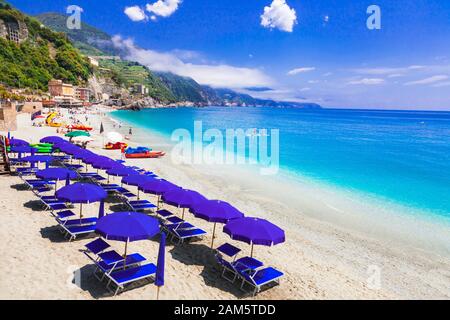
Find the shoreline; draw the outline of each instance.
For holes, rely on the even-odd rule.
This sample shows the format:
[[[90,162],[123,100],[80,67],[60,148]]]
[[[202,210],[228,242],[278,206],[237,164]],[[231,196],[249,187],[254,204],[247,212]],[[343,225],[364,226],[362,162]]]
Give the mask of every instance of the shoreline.
[[[153,171],[157,174],[184,187],[194,189],[211,199],[220,199],[230,202],[249,216],[257,216],[268,219],[286,230],[286,243],[273,247],[255,247],[256,256],[267,264],[277,268],[286,274],[281,285],[261,293],[255,299],[426,299],[450,298],[450,261],[445,257],[412,247],[400,246],[396,243],[372,238],[363,233],[340,227],[336,224],[321,220],[318,192],[306,184],[302,196],[279,183],[261,184],[234,170],[225,172],[202,166],[175,165],[170,160],[170,155],[160,159],[151,159],[127,161],[128,164],[140,166]],[[7,276],[0,279],[0,290],[2,298],[37,299],[89,299],[105,298],[97,293],[101,285],[94,279],[88,278],[88,283],[69,290],[67,286],[67,265],[76,265],[83,271],[89,263],[78,250],[89,240],[81,240],[70,243],[52,241],[46,232],[55,222],[44,212],[34,212],[25,205],[32,197],[31,192],[20,192],[10,187],[21,181],[16,177],[0,177],[2,181],[0,196],[0,205],[5,211],[5,222],[1,227],[1,250],[6,253],[6,258],[0,262],[0,271],[6,275],[12,263],[17,268]],[[206,249],[210,240],[208,236],[201,241],[179,247],[170,245],[168,249],[167,284],[162,290],[162,299],[240,299],[239,292],[209,268],[214,262],[211,251]],[[102,121],[106,132],[114,130],[105,117],[91,115],[90,120],[94,130],[93,136],[96,140],[89,148],[100,154],[120,159],[120,152],[101,149],[102,139],[97,131]],[[17,137],[35,141],[44,136],[55,134],[55,129],[31,127],[29,119],[21,116],[19,131],[13,134]],[[154,286],[146,286],[121,294],[113,299],[154,299]],[[381,272],[381,286],[375,289],[368,284],[371,266],[379,267]],[[156,254],[157,243],[132,245],[151,257]],[[250,249],[244,244],[235,242],[219,231],[216,245],[226,242],[236,244],[246,252]],[[144,141],[158,149],[168,147],[167,143],[151,135]],[[189,220],[211,233],[211,225],[189,215]],[[35,266],[25,278],[20,276],[20,271],[28,270],[31,262]],[[134,128],[131,144],[138,143],[139,133]],[[28,259],[17,258],[13,253],[22,250]],[[296,198],[296,203],[287,202]],[[43,289],[37,292],[36,287]]]
[[[396,247],[415,247],[420,250],[431,251],[446,258],[450,258],[450,219],[432,212],[428,216],[427,211],[417,208],[407,206],[397,202],[366,194],[362,191],[346,189],[342,187],[315,180],[281,168],[277,175],[260,177],[255,166],[247,165],[242,166],[232,165],[204,165],[187,165],[190,169],[205,172],[217,177],[224,167],[237,172],[231,177],[234,183],[239,184],[255,180],[261,184],[269,181],[279,186],[270,192],[259,190],[261,194],[275,202],[284,198],[287,203],[296,203],[300,208],[308,207],[309,210],[300,210],[300,214],[305,215],[312,219],[338,226],[349,232],[356,232],[363,236],[368,236],[376,240],[390,241],[390,243],[397,242]],[[159,146],[169,148],[174,144],[169,137],[148,127],[143,127],[114,116],[113,112],[108,112],[109,117],[133,127],[135,144],[145,144],[145,140],[152,135],[152,142]],[[275,189],[294,190],[301,194],[305,194],[310,199],[309,203],[298,201],[296,196],[286,196]],[[311,206],[313,200],[319,204]],[[170,156],[170,152],[168,148],[165,152]],[[209,171],[204,170],[209,167]]]

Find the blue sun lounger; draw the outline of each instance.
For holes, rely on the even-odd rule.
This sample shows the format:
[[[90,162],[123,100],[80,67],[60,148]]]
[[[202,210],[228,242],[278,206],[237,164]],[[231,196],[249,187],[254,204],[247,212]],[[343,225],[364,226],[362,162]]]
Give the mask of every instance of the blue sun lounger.
[[[233,264],[236,258],[241,251],[242,250],[230,244],[226,243],[217,248],[215,257],[218,263],[223,269],[221,274],[223,278],[233,283],[236,279],[238,275]],[[224,256],[228,257],[231,261],[224,259]],[[228,278],[227,274],[231,274],[233,276]]]
[[[97,223],[98,219],[99,218],[94,217],[90,217],[88,218],[76,218],[69,220],[68,219],[60,220],[57,217],[57,222],[62,226],[68,227],[77,226],[95,225]]]
[[[239,273],[239,276],[242,277],[243,281],[241,286],[241,290],[244,290],[244,286],[246,283],[253,287],[253,291],[252,292],[253,296],[260,292],[263,286],[268,285],[272,283],[279,284],[281,278],[285,274],[271,267],[266,267],[268,268],[261,269],[257,271],[253,274],[248,274],[250,273],[244,271]]]
[[[207,234],[207,232],[199,228],[193,227],[195,228],[189,229],[183,229],[179,230],[175,229],[173,230],[169,230],[170,234],[173,236],[172,241],[174,237],[175,238],[178,239],[178,243],[181,244],[185,241],[194,238],[201,237]]]
[[[69,226],[59,225],[65,230],[62,230],[66,233],[65,237],[69,239],[69,241],[75,240],[77,236],[90,234],[95,232],[96,227],[95,223],[91,225],[77,226]]]
[[[99,238],[95,240],[85,245],[85,246],[87,250],[85,251],[84,252],[92,259],[91,255],[90,257],[89,254],[90,253],[91,253],[97,256],[99,254],[103,252],[107,249],[110,248],[110,245],[105,241],[101,238]],[[96,257],[95,261],[96,259],[97,261],[98,257]]]
[[[127,269],[106,274],[109,279],[107,286],[108,289],[112,291],[109,286],[114,283],[117,287],[114,293],[115,296],[119,291],[124,289],[125,285],[141,280],[148,279],[153,280],[156,273],[156,265],[151,263],[144,265],[135,267]]]

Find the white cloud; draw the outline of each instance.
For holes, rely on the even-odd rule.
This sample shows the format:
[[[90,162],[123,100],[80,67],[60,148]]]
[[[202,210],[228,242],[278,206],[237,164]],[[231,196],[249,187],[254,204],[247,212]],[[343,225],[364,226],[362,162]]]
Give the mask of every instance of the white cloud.
[[[293,32],[293,27],[297,20],[296,11],[293,9],[291,9],[285,0],[273,0],[270,6],[266,6],[264,9],[264,12],[261,16],[261,24],[263,27],[272,29],[276,28],[282,31],[289,32]]]
[[[183,61],[173,53],[167,53],[144,49],[137,47],[132,39],[125,39],[120,36],[114,36],[112,39],[115,46],[122,49],[127,52],[125,59],[136,61],[146,66],[155,71],[170,72],[183,76],[191,77],[201,84],[208,85],[215,87],[240,88],[266,86],[270,86],[274,83],[271,78],[258,69],[238,67],[223,64],[217,65],[188,63]]]
[[[385,83],[385,80],[380,78],[362,78],[364,79],[357,80],[353,80],[348,82],[348,84],[355,85],[377,85]]]
[[[140,21],[147,20],[147,17],[144,11],[138,6],[133,6],[131,7],[126,7],[124,11],[124,12],[131,20],[136,22]]]
[[[148,4],[146,5],[146,9],[147,11],[152,13],[155,15],[163,17],[168,17],[172,15],[178,8],[180,3],[181,3],[181,0],[158,0],[158,1],[152,4]]]
[[[432,84],[441,81],[449,79],[449,76],[445,75],[435,75],[421,80],[413,81],[405,83],[405,85],[421,85]]]
[[[319,80],[309,80],[308,83],[312,84],[316,84],[320,82]]]
[[[308,72],[313,71],[317,68],[314,67],[304,67],[300,68],[296,68],[291,70],[286,74],[289,75],[296,75],[300,73],[304,73]]]
[[[432,85],[432,87],[439,87],[437,88],[442,87],[450,86],[450,81],[446,81],[448,82],[442,82]]]
[[[306,92],[311,90],[311,88],[307,87],[300,89],[300,92]]]
[[[424,69],[427,67],[423,66],[413,65],[412,66],[404,67],[386,67],[370,68],[366,68],[354,69],[353,71],[360,74],[375,75],[382,75],[401,74],[409,72],[407,71]]]

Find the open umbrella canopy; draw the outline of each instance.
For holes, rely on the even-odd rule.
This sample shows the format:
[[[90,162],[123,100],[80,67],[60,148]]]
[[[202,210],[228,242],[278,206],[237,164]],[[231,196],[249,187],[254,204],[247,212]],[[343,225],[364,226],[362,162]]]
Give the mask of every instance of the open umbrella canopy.
[[[139,188],[139,190],[145,192],[143,193],[148,193],[156,195],[162,195],[167,192],[176,189],[181,189],[180,187],[168,181],[164,180],[153,179],[145,182]]]
[[[232,220],[225,225],[223,231],[227,234],[234,240],[242,241],[250,244],[270,246],[285,242],[285,232],[281,228],[264,219],[248,217],[242,218]]]
[[[209,222],[220,223],[226,223],[231,220],[245,217],[244,214],[234,207],[227,202],[222,201],[218,200],[208,200],[196,203],[191,207],[190,212],[193,213],[195,217],[200,218]]]
[[[92,167],[96,169],[106,170],[121,166],[123,166],[123,165],[113,160],[108,158],[108,160],[102,159],[100,159],[92,163],[91,164]]]
[[[97,202],[103,200],[107,198],[107,194],[105,190],[99,186],[93,184],[83,183],[74,183],[74,184],[66,186],[60,189],[56,193],[56,197],[61,200],[73,203],[90,203]]]
[[[9,143],[11,147],[14,146],[29,146],[29,143],[26,141],[19,139],[13,139],[15,138],[11,139]]]
[[[162,199],[165,203],[182,208],[191,208],[195,204],[199,202],[207,200],[204,196],[197,192],[192,190],[185,189],[179,188],[166,192],[162,195]]]
[[[148,239],[154,236],[160,232],[159,222],[156,218],[150,217],[144,214],[135,212],[116,212],[108,215],[98,220],[96,227],[96,232],[107,239],[127,242],[131,242],[141,240]]]
[[[72,180],[77,178],[77,173],[74,171],[64,168],[48,168],[50,169],[40,170],[36,172],[36,177],[40,179],[51,180],[63,180],[67,179],[67,177]]]
[[[67,137],[72,137],[70,138],[81,136],[85,136],[90,137],[90,134],[88,132],[84,131],[74,131],[70,132],[64,135]]]
[[[106,134],[107,138],[107,139],[113,143],[123,142],[123,137],[120,133],[116,132],[110,132]]]
[[[74,142],[80,143],[91,142],[95,140],[91,137],[85,136],[77,136],[72,139],[73,143]]]
[[[102,161],[112,160],[109,158],[104,156],[100,156],[95,154],[91,155],[93,156],[89,156],[83,159],[83,162],[86,164],[92,164],[104,160]]]
[[[48,136],[46,137],[41,139],[40,142],[43,143],[52,143],[52,144],[63,141],[67,141],[62,138],[58,136]]]
[[[85,149],[81,149],[76,153],[72,155],[72,158],[79,160],[83,160],[96,155],[96,154],[90,151]]]
[[[138,187],[145,184],[146,183],[151,181],[156,180],[155,178],[148,176],[140,174],[133,174],[135,175],[130,175],[126,176],[122,179],[122,183],[127,185],[136,186]]]
[[[123,177],[140,174],[137,171],[129,167],[124,166],[121,164],[119,164],[119,165],[110,169],[106,170],[106,173],[109,175]]]

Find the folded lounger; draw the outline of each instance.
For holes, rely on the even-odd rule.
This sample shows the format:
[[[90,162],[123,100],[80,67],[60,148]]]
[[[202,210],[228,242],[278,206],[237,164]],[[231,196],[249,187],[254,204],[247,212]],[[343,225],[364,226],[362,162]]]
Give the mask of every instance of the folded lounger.
[[[117,287],[114,293],[115,296],[121,289],[123,290],[125,285],[141,280],[149,278],[153,279],[156,272],[156,265],[152,264],[147,264],[145,265],[139,266],[127,269],[106,274],[109,280],[107,287],[110,291],[110,286],[113,282]]]
[[[246,283],[254,288],[252,292],[253,296],[260,292],[263,286],[273,283],[279,284],[281,277],[285,274],[271,267],[266,267],[268,268],[261,269],[257,271],[253,274],[251,274],[245,271],[240,272],[238,276],[241,276],[243,280],[241,287],[241,290],[244,290],[244,286]]]

